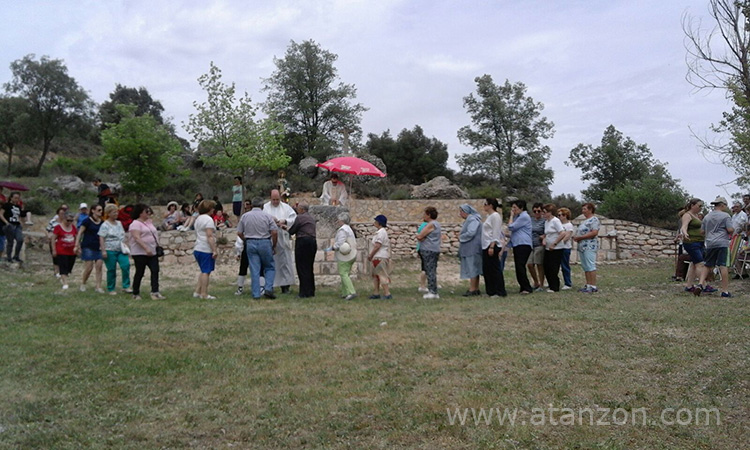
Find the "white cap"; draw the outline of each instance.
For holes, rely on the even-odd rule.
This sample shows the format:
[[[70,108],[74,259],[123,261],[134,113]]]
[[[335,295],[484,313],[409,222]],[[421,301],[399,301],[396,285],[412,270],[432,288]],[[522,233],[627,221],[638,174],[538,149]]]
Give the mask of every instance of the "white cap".
[[[88,208],[88,207],[87,203],[81,203],[79,207],[79,211],[81,209]]]

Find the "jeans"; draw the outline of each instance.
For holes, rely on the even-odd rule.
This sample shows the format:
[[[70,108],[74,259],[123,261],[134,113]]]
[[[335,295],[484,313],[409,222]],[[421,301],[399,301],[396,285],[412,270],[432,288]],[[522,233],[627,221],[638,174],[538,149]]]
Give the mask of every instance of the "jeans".
[[[12,261],[13,259],[18,260],[20,259],[20,254],[24,239],[22,227],[21,223],[11,223],[5,226],[5,235],[7,242],[7,260]],[[15,243],[15,255],[13,253]]]
[[[259,298],[261,294],[260,281],[261,270],[265,279],[265,291],[269,293],[273,293],[273,289],[275,274],[275,267],[272,244],[270,239],[247,239],[245,243],[251,276],[252,290],[252,298]]]
[[[107,289],[110,293],[116,289],[116,277],[117,265],[119,264],[121,270],[122,286],[123,289],[128,289],[130,286],[130,276],[129,272],[130,268],[129,256],[119,251],[111,251],[107,250],[107,258],[104,260],[107,271]]]
[[[564,284],[566,286],[571,287],[572,285],[571,271],[570,262],[571,249],[563,249],[561,264],[561,268],[563,276]]]
[[[159,258],[154,255],[150,256],[144,255],[133,255],[133,258],[135,266],[135,273],[133,283],[133,295],[140,295],[140,287],[142,279],[145,273],[145,269],[148,265],[150,271],[151,279],[151,293],[155,293],[159,292]]]

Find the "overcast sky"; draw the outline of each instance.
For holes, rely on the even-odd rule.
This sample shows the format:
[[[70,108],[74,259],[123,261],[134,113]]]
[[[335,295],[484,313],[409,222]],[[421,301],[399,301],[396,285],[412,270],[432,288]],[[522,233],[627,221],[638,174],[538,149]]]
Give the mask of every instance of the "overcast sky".
[[[496,82],[524,82],[531,97],[545,105],[543,114],[555,124],[556,135],[546,143],[553,149],[549,165],[555,172],[552,194],[572,193],[580,198],[581,172],[563,164],[578,142],[599,146],[604,129],[611,124],[638,143],[646,145],[690,194],[706,200],[737,192],[736,186],[716,187],[735,178],[731,171],[704,158],[690,129],[701,135],[730,107],[722,92],[696,92],[685,80],[686,69],[681,18],[686,13],[704,20],[704,27],[711,25],[707,16],[707,0],[542,0],[450,1],[446,0],[288,1],[142,1],[1,0],[3,24],[0,28],[0,84],[10,80],[9,63],[31,53],[64,60],[71,74],[98,104],[106,100],[117,83],[132,87],[144,86],[160,102],[186,138],[181,125],[193,111],[192,102],[205,100],[196,78],[208,71],[210,60],[222,69],[225,82],[234,82],[257,102],[263,101],[262,80],[274,71],[273,57],[282,58],[290,41],[314,40],[339,57],[336,64],[341,81],[357,86],[357,101],[369,108],[362,121],[364,134],[390,130],[394,137],[402,129],[420,125],[425,133],[448,144],[451,167],[457,168],[454,156],[471,150],[457,142],[457,129],[470,123],[461,99],[475,90],[474,78],[489,73]]]

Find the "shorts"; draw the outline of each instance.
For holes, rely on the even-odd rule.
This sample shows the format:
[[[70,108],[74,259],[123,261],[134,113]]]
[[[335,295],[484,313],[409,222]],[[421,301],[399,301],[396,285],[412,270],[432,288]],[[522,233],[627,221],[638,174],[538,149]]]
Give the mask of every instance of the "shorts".
[[[528,259],[527,264],[542,265],[544,260],[544,255],[545,247],[540,245],[541,246],[533,247],[532,251]]]
[[[214,271],[215,267],[215,260],[212,256],[212,253],[208,253],[204,252],[194,251],[194,256],[199,266],[201,273],[209,274]]]
[[[696,264],[704,262],[704,242],[695,242],[693,243],[684,243],[683,248],[689,255],[692,263]]]
[[[59,274],[66,276],[71,273],[75,263],[76,259],[76,255],[58,255],[57,258],[59,269]]]
[[[705,266],[709,267],[722,267],[727,265],[728,247],[720,247],[718,248],[711,248],[706,250]]]
[[[597,251],[593,250],[584,250],[579,252],[579,260],[584,272],[591,272],[596,271],[597,267],[596,266]]]
[[[94,261],[102,259],[102,254],[100,250],[96,250],[85,247],[81,249],[81,261]]]

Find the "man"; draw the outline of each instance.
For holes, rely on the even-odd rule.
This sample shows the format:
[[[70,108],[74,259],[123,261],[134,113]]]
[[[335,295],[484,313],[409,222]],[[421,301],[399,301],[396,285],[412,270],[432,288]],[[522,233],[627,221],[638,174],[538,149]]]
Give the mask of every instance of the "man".
[[[274,257],[276,272],[276,277],[274,282],[274,286],[281,286],[281,293],[290,293],[290,287],[295,281],[293,254],[289,233],[284,229],[280,229],[278,233],[278,245]],[[271,191],[271,200],[263,206],[263,211],[271,215],[274,219],[277,227],[283,226],[287,228],[293,225],[297,215],[296,211],[292,207],[285,203],[281,202],[280,192],[276,189]]]
[[[309,205],[303,202],[296,205],[297,216],[292,226],[288,228],[288,232],[291,236],[296,234],[295,253],[295,264],[299,280],[299,298],[315,297],[315,285],[313,269],[315,255],[317,250],[316,231],[316,221],[309,213]],[[281,228],[287,228],[283,224]]]
[[[341,206],[346,206],[348,198],[348,194],[344,185],[339,179],[338,174],[332,172],[330,179],[323,184],[323,192],[320,198],[322,205]]]
[[[746,209],[750,207],[750,194],[746,194],[742,196],[743,204],[743,210],[748,210]]]
[[[739,234],[743,232],[748,221],[748,215],[743,211],[742,204],[738,201],[734,201],[732,207],[732,218],[731,216],[732,225],[735,231],[735,234]]]
[[[263,294],[266,298],[272,299],[276,298],[273,292],[275,273],[275,267],[273,255],[277,245],[278,229],[273,217],[262,210],[263,198],[256,197],[252,201],[253,208],[242,216],[237,228],[239,238],[245,242],[246,250],[251,273],[252,293],[253,298],[257,299],[261,297],[260,276],[262,270],[265,280],[265,290]]]
[[[98,204],[103,208],[110,199],[112,197],[112,193],[110,187],[106,184],[102,183],[101,179],[97,178],[92,183],[97,189]]]
[[[728,290],[728,272],[727,265],[728,249],[731,237],[734,231],[730,217],[727,211],[727,200],[723,197],[717,197],[711,204],[715,207],[703,220],[701,228],[701,232],[705,237],[705,241],[706,253],[703,270],[700,276],[700,282],[693,291],[694,295],[699,296],[703,290],[704,283],[709,274],[713,272],[713,268],[718,266],[721,276],[721,298],[731,298],[731,294]]]

